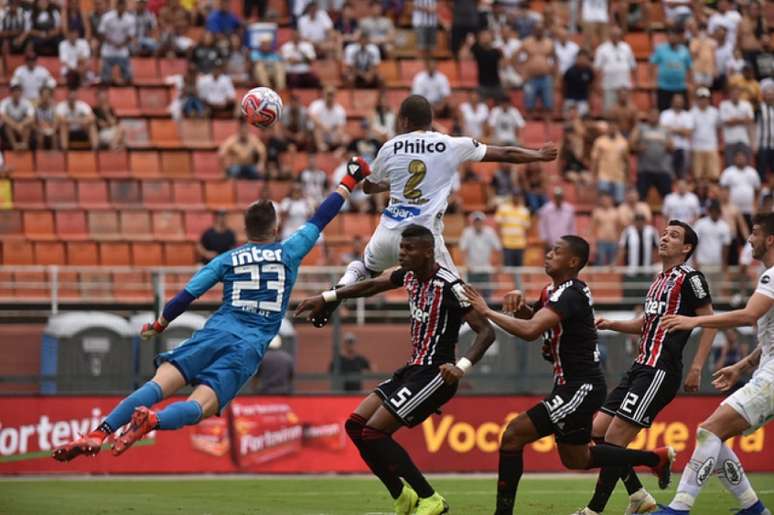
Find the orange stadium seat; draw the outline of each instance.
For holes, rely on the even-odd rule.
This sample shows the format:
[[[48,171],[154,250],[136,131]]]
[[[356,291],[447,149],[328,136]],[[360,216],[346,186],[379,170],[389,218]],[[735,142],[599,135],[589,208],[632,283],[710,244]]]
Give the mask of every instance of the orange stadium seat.
[[[98,264],[98,248],[96,242],[67,242],[66,244],[67,264],[73,266],[93,266]]]
[[[37,65],[41,66],[49,71],[54,78],[60,77],[61,73],[61,65],[58,57],[38,56],[37,61]]]
[[[131,257],[129,245],[128,243],[116,242],[105,242],[99,244],[99,263],[103,266],[126,266],[131,265]]]
[[[154,298],[150,274],[146,271],[133,270],[128,272],[124,271],[112,275],[112,293],[114,297],[122,302],[148,302]]]
[[[140,110],[143,116],[168,116],[170,101],[168,88],[164,87],[146,87],[140,89],[139,100],[139,104]]]
[[[226,209],[234,207],[234,183],[229,179],[224,181],[208,181],[204,183],[204,192],[206,205],[212,209]]]
[[[341,69],[339,61],[332,59],[326,59],[324,60],[316,60],[312,62],[312,68],[322,83],[328,85],[338,86],[341,82]]]
[[[237,133],[238,128],[238,124],[236,120],[212,120],[212,138],[215,144],[219,145],[229,137]]]
[[[167,208],[171,205],[172,199],[172,189],[169,181],[161,180],[145,180],[140,183],[143,202],[146,207],[153,208]]]
[[[98,240],[114,240],[120,237],[118,213],[112,210],[89,211],[87,215],[89,232],[91,238]]]
[[[157,242],[133,242],[131,245],[131,260],[134,266],[159,266],[163,264],[163,248],[161,244]]]
[[[106,208],[109,206],[108,199],[108,192],[106,180],[81,180],[77,182],[77,190],[78,202],[81,207],[88,208]]]
[[[287,182],[283,182],[273,181],[268,183],[270,193],[269,197],[276,202],[279,202],[283,199],[288,196],[290,188],[290,184]]]
[[[129,117],[142,115],[138,105],[138,97],[136,88],[132,87],[113,87],[108,90],[108,95],[111,106],[115,109],[116,113],[119,117]]]
[[[27,238],[35,240],[51,240],[56,239],[55,235],[53,214],[50,210],[34,211],[27,210],[23,214],[24,232]]]
[[[471,60],[461,60],[458,74],[458,83],[460,87],[471,88],[478,86],[478,69],[475,61]]]
[[[197,149],[213,148],[213,144],[210,132],[210,124],[208,120],[190,119],[185,119],[180,122],[180,133],[183,144],[186,148]]]
[[[23,232],[22,229],[22,216],[20,211],[16,210],[6,210],[4,211],[0,211],[0,235],[3,240],[13,237],[21,237]]]
[[[198,181],[173,181],[173,197],[174,205],[189,208],[202,208],[204,197],[201,183]]]
[[[92,178],[97,176],[97,169],[96,154],[92,151],[69,151],[67,157],[67,171],[69,176],[74,177],[81,177]]]
[[[183,145],[179,136],[177,123],[170,119],[154,119],[150,121],[150,135],[153,146],[160,148],[177,148]]]
[[[176,59],[164,58],[158,60],[160,77],[165,78],[174,75],[182,75],[186,72],[187,63],[187,59]]]
[[[212,226],[213,220],[212,212],[206,211],[192,211],[186,210],[184,213],[184,224],[186,236],[189,240],[198,241],[203,233],[205,231]]]
[[[34,262],[33,242],[25,241],[15,241],[11,243],[7,242],[3,242],[3,264],[8,265],[32,265]]]
[[[161,161],[161,172],[163,176],[171,178],[189,178],[192,174],[190,156],[189,152],[185,151],[176,151],[163,151],[160,153]]]
[[[13,201],[15,206],[19,208],[41,208],[45,206],[45,199],[43,181],[39,180],[31,180],[17,179],[12,182],[13,190]]]
[[[154,239],[162,241],[177,240],[181,240],[185,239],[185,232],[180,211],[166,211],[156,211],[152,213],[152,217],[153,233]]]
[[[137,85],[142,86],[153,85],[157,85],[161,83],[161,79],[159,73],[158,60],[154,58],[132,58],[131,62],[133,75],[133,82]]]
[[[36,152],[36,168],[38,176],[62,176],[66,175],[66,154],[59,151],[54,151],[46,150]]]
[[[380,62],[378,68],[380,76],[387,86],[395,86],[401,84],[400,74],[398,68],[397,61],[393,60],[385,60]]]
[[[263,181],[237,180],[236,183],[236,204],[240,209],[244,209],[251,203],[260,198],[260,193],[264,185]]]
[[[127,147],[134,149],[143,148],[147,148],[151,146],[151,144],[147,122],[144,118],[121,118],[120,124],[125,134],[125,139]]]
[[[314,246],[309,252],[303,259],[301,265],[304,266],[318,266],[325,265],[325,257],[323,254],[323,244],[318,244]]]
[[[652,73],[652,69],[650,64],[645,62],[638,62],[636,70],[636,83],[637,87],[647,89],[655,89],[655,78]]]
[[[36,242],[34,245],[34,256],[35,264],[40,265],[65,265],[67,261],[66,256],[64,243],[60,242]]]
[[[478,182],[468,182],[462,184],[460,190],[460,194],[465,211],[480,210],[485,209],[486,203],[486,196],[484,188],[484,185]]]
[[[195,177],[203,179],[211,179],[215,178],[219,179],[224,177],[224,171],[221,166],[218,153],[214,151],[194,151],[192,155],[193,167],[193,172]]]
[[[194,244],[185,242],[181,242],[177,243],[164,243],[164,264],[167,266],[189,266],[196,263],[196,254]]]
[[[122,237],[129,240],[148,240],[152,238],[151,229],[151,221],[149,212],[144,210],[124,210],[119,213],[119,217]]]
[[[444,229],[443,235],[446,240],[450,242],[456,242],[460,237],[466,225],[466,220],[464,215],[458,213],[456,214],[448,214],[443,217]]]
[[[97,157],[98,167],[100,175],[107,177],[129,177],[129,162],[128,153],[124,150],[118,150],[116,151],[102,151],[97,153]]]
[[[349,238],[355,235],[359,235],[366,238],[370,237],[374,228],[373,221],[371,215],[360,213],[345,213],[340,215],[342,220],[342,231],[345,236]]]
[[[109,184],[110,198],[113,203],[135,207],[141,203],[140,191],[138,182],[133,180],[111,180]]]
[[[84,271],[79,273],[78,285],[79,290],[78,295],[80,299],[105,299],[103,300],[113,299],[112,292],[112,277],[109,271]],[[97,255],[97,250],[95,247],[95,258]]]
[[[415,76],[420,72],[426,68],[423,60],[401,60],[399,62],[401,85],[410,87]]]
[[[4,154],[6,168],[11,171],[12,177],[19,177],[34,176],[35,172],[35,166],[32,151],[9,151]]]
[[[88,236],[88,232],[85,212],[81,210],[56,210],[55,214],[56,232],[59,238],[65,240],[85,240]]]
[[[129,154],[129,167],[132,176],[140,178],[156,178],[161,177],[161,172],[159,156],[158,152],[154,151],[134,151]]]
[[[246,234],[244,224],[244,212],[237,210],[232,210],[227,212],[226,218],[227,220],[227,226],[235,232],[236,236],[237,242],[242,242],[246,241]]]
[[[46,199],[48,205],[54,207],[73,207],[77,205],[77,194],[74,180],[66,179],[50,179],[45,181]]]
[[[351,101],[351,108],[347,114],[351,117],[369,117],[376,106],[378,98],[378,91],[373,89],[367,90],[357,90],[353,95]]]
[[[649,58],[653,49],[650,38],[650,34],[645,32],[630,32],[623,38],[630,46],[634,55],[637,60],[644,60]]]

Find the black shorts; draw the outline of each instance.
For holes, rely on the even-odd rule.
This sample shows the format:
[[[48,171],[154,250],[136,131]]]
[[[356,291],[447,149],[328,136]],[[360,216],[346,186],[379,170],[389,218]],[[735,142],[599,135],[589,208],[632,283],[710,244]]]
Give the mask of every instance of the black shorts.
[[[676,396],[681,384],[681,379],[680,375],[636,363],[627,372],[620,383],[608,396],[600,411],[612,416],[616,416],[643,428],[649,428],[658,413]]]
[[[538,404],[528,410],[527,414],[541,437],[554,434],[558,443],[575,444],[580,445],[589,443],[591,439],[593,418],[605,400],[606,392],[606,385],[603,379],[597,379],[586,381],[575,381],[561,385],[556,385],[550,395]]]
[[[392,377],[378,385],[375,391],[383,400],[383,406],[399,419],[406,427],[413,427],[419,424],[433,414],[439,412],[440,407],[453,397],[457,389],[457,384],[450,385],[443,381],[437,366],[407,365],[397,370]]]

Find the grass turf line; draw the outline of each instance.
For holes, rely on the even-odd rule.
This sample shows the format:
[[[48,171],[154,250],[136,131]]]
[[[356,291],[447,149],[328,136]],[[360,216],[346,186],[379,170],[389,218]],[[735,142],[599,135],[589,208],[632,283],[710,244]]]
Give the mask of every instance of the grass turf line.
[[[391,513],[392,500],[377,480],[341,477],[333,479],[217,479],[201,481],[155,481],[151,480],[69,481],[48,480],[18,481],[0,481],[0,514],[17,515],[38,515],[42,514],[73,515],[143,514],[228,515],[255,514],[270,515],[355,515]],[[590,497],[597,477],[591,475],[587,478],[525,478],[520,485],[516,512],[567,515],[586,504]],[[464,478],[431,478],[431,483],[450,502],[452,514],[463,515],[492,514],[494,507],[495,479]],[[735,501],[714,477],[704,489],[694,509],[696,515],[728,515],[736,505]],[[774,474],[753,474],[750,479],[766,505],[774,508]],[[662,504],[671,501],[679,477],[674,478],[672,488],[659,492],[652,477],[643,477],[646,486]],[[628,498],[620,482],[605,513],[623,513]]]

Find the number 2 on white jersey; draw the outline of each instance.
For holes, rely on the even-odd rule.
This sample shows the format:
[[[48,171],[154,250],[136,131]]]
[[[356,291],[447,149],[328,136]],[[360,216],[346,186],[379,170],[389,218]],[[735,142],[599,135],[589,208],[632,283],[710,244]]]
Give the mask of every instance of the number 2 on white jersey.
[[[257,309],[274,312],[280,312],[284,295],[285,271],[283,265],[276,263],[269,263],[261,265],[247,265],[234,268],[234,273],[239,274],[249,273],[252,279],[245,281],[234,281],[232,288],[232,305],[236,307],[252,309]],[[260,276],[262,272],[267,273],[273,273],[277,275],[277,280],[267,280],[265,289],[276,292],[276,297],[274,301],[263,301],[259,302],[255,300],[241,299],[241,292],[244,290],[260,290]]]
[[[410,176],[404,187],[403,194],[406,199],[413,200],[420,198],[422,195],[422,191],[418,188],[425,178],[427,171],[427,167],[423,161],[414,159],[408,164],[408,172]]]

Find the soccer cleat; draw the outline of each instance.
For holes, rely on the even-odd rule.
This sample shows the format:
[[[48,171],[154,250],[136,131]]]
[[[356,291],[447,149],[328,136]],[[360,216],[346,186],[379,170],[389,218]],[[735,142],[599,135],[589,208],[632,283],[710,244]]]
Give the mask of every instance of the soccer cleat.
[[[741,510],[735,513],[735,515],[771,515],[771,512],[763,504],[759,499],[756,503],[749,507]]]
[[[648,513],[655,511],[658,507],[655,498],[648,492],[642,489],[640,491],[630,496],[630,500],[624,515],[630,515]]]
[[[690,512],[687,510],[678,510],[671,508],[668,506],[664,506],[658,505],[659,509],[650,515],[689,515]]]
[[[112,449],[112,454],[117,457],[124,452],[132,445],[148,433],[156,428],[158,424],[158,417],[153,411],[146,407],[141,406],[134,410],[129,428],[126,430],[116,439]]]
[[[417,493],[408,485],[404,485],[399,498],[395,499],[394,505],[395,515],[409,515],[413,513],[418,503],[419,498]]]
[[[107,434],[101,431],[93,431],[84,436],[79,438],[69,443],[56,448],[52,453],[52,457],[56,460],[62,462],[68,462],[80,455],[93,456],[97,455],[100,451]]]
[[[663,447],[653,450],[660,458],[659,463],[650,469],[658,478],[658,485],[661,490],[665,489],[669,486],[671,479],[671,468],[675,460],[676,454],[675,450],[671,447]]]
[[[441,495],[436,492],[432,496],[425,498],[420,498],[417,506],[416,515],[440,515],[449,512],[449,505]]]
[[[314,327],[321,328],[327,324],[333,314],[342,302],[341,300],[336,300],[338,301],[325,303],[321,309],[311,314],[311,319]],[[336,285],[333,289],[342,287],[342,285]]]

